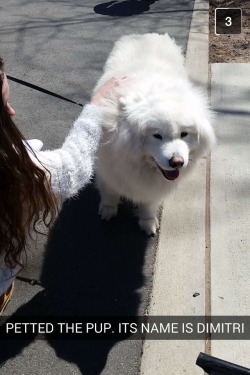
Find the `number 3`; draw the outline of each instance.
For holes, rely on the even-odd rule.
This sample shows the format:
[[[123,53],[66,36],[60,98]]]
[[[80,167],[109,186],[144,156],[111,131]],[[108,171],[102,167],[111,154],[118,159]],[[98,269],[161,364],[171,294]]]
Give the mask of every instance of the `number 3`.
[[[225,21],[226,19],[225,25],[229,27],[230,26],[232,25],[232,18],[230,17],[226,17]]]

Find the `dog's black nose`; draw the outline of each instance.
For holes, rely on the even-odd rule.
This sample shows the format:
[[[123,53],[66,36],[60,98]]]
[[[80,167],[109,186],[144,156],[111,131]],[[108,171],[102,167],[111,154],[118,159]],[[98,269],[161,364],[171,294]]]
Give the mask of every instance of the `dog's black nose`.
[[[169,161],[169,163],[170,167],[175,168],[181,168],[183,166],[184,162],[184,160],[182,156],[178,155],[173,155]]]

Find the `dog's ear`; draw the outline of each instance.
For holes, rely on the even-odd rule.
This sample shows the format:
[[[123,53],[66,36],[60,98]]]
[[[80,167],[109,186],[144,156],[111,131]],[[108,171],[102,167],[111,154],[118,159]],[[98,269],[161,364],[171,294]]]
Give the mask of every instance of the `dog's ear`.
[[[130,105],[133,105],[137,103],[142,101],[143,100],[143,96],[138,94],[133,93],[133,94],[125,96],[119,98],[119,103],[120,103],[122,107],[126,107]]]
[[[143,98],[138,94],[133,93],[133,94],[120,97],[118,106],[120,110],[121,113],[125,113],[130,117],[136,114],[137,114],[138,117],[138,112],[143,112],[141,113],[145,112],[141,110],[141,106],[143,103]]]
[[[120,97],[119,100],[119,105],[121,109],[124,109],[126,106],[127,102],[126,97]]]
[[[215,134],[213,128],[211,124],[207,119],[203,119],[199,127],[199,136],[200,152],[203,154],[208,154],[213,146],[215,144],[216,140]]]
[[[127,112],[127,108],[128,104],[127,101],[127,97],[120,97],[118,103],[118,107],[120,115],[120,116],[125,114]]]

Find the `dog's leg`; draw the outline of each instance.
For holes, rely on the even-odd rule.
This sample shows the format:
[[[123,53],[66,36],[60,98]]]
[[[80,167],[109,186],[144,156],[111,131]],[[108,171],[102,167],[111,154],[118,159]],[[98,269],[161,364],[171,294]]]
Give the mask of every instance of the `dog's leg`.
[[[138,214],[139,220],[139,224],[142,230],[146,232],[149,235],[155,235],[157,230],[159,227],[159,222],[157,217],[157,213],[159,208],[159,203],[155,204],[140,204],[139,207]]]
[[[118,206],[119,200],[120,197],[114,193],[113,195],[111,192],[107,193],[102,191],[101,194],[101,201],[99,207],[99,215],[100,213],[102,219],[107,221],[111,219],[113,217],[117,215]]]
[[[102,219],[107,221],[111,219],[112,217],[116,216],[119,202],[120,198],[120,196],[111,190],[101,181],[97,177],[97,184],[100,194],[101,197],[101,201],[99,207],[99,215],[100,213]]]

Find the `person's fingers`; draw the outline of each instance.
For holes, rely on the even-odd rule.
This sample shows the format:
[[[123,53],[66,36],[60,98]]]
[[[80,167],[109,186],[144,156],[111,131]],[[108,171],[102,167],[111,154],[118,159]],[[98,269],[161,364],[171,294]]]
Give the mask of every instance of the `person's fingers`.
[[[103,86],[99,88],[95,95],[92,99],[91,103],[96,104],[100,104],[104,101],[102,100],[105,99],[111,96],[112,95],[118,95],[118,93],[116,89],[123,84],[124,84],[124,81],[130,79],[126,76],[122,76],[116,77],[118,76],[114,76],[108,80]]]
[[[114,80],[118,81],[122,81],[128,79],[128,77],[127,76],[124,76],[120,77],[113,77]]]
[[[114,86],[118,86],[122,84],[123,84],[124,81],[129,80],[129,77],[125,76],[121,77],[112,77],[111,82],[109,83],[113,83]]]

